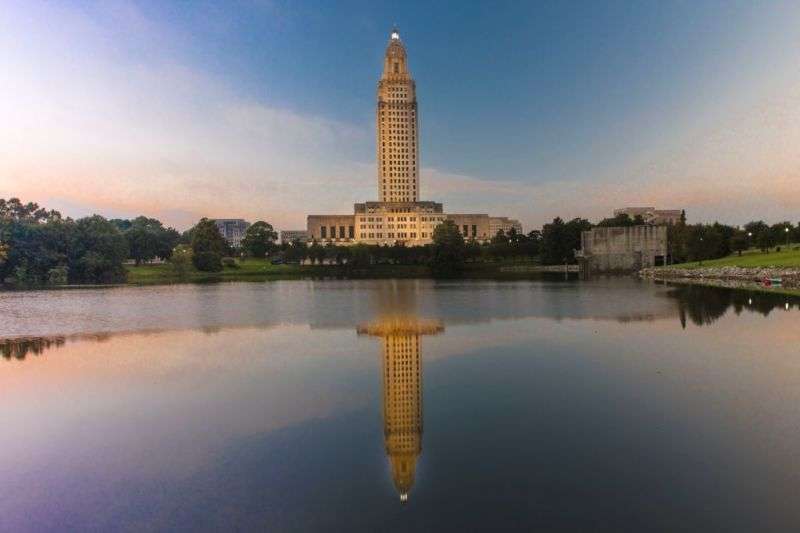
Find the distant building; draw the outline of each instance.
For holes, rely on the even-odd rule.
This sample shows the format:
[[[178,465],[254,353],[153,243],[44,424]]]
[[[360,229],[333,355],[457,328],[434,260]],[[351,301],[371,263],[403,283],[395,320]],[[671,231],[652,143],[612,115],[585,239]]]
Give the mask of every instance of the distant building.
[[[290,243],[296,241],[296,240],[304,243],[309,241],[309,235],[307,230],[282,230],[280,233],[280,239],[282,243]]]
[[[678,209],[660,210],[653,207],[624,207],[626,208],[616,209],[613,212],[614,216],[618,216],[623,214],[627,215],[632,219],[637,216],[641,216],[647,224],[658,225],[663,225],[676,224],[680,221],[683,210]]]
[[[518,233],[522,233],[522,227],[520,222],[515,219],[510,219],[507,217],[489,217],[489,229],[491,237],[497,236],[498,231],[502,231],[506,236],[512,228]]]
[[[239,247],[247,229],[250,225],[250,223],[242,219],[215,219],[214,221],[220,233],[232,247]]]
[[[665,265],[668,259],[667,226],[641,225],[626,227],[597,227],[581,233],[581,249],[575,253],[583,274],[611,272],[632,272],[648,267]]]
[[[405,47],[396,28],[392,33],[385,53],[383,70],[377,89],[376,127],[377,131],[377,201],[355,203],[353,214],[307,215],[308,239],[324,243],[349,244],[361,243],[383,245],[403,244],[413,246],[431,243],[435,227],[447,220],[452,220],[466,238],[484,241],[491,239],[500,228],[506,232],[514,227],[521,232],[520,222],[504,217],[491,217],[487,214],[445,214],[442,203],[420,200],[419,149],[419,122],[415,80],[411,77]]]

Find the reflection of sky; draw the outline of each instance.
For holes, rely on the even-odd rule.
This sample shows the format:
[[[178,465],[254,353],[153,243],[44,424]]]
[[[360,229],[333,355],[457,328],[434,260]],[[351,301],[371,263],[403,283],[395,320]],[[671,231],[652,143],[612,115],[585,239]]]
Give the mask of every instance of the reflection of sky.
[[[442,334],[424,337],[425,439],[413,499],[405,515],[399,515],[386,468],[380,413],[380,342],[351,328],[319,329],[284,324],[270,329],[221,329],[212,334],[193,330],[113,336],[103,342],[70,342],[39,357],[0,363],[0,447],[5,451],[0,458],[0,512],[12,527],[35,515],[43,529],[58,523],[110,525],[123,518],[164,527],[189,524],[221,524],[220,520],[252,526],[257,518],[281,530],[289,524],[313,527],[343,523],[366,529],[392,516],[391,530],[445,515],[452,525],[474,517],[470,509],[495,518],[500,508],[525,512],[528,494],[546,511],[568,512],[551,498],[590,498],[597,506],[577,500],[591,516],[620,498],[637,509],[649,509],[635,494],[646,488],[665,513],[677,504],[726,510],[715,517],[687,514],[709,527],[766,518],[784,526],[794,512],[784,505],[796,479],[796,405],[800,405],[800,366],[796,365],[796,313],[779,312],[765,318],[755,313],[727,314],[709,326],[683,329],[677,320],[636,323],[536,317],[450,324]],[[748,505],[729,509],[723,499]]]

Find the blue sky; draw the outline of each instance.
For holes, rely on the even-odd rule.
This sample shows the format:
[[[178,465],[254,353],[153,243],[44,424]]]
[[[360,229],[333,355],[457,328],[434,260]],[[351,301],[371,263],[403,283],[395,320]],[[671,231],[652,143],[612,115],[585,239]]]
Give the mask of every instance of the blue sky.
[[[11,81],[0,85],[0,111],[11,117],[0,146],[0,196],[19,196],[77,215],[92,212],[127,216],[144,212],[183,227],[202,215],[267,219],[284,228],[303,227],[305,213],[350,212],[352,203],[375,197],[374,126],[375,86],[390,28],[396,23],[408,50],[410,65],[417,82],[421,122],[422,196],[444,202],[446,209],[512,215],[533,228],[555,216],[599,218],[623,204],[687,209],[690,219],[741,223],[753,217],[775,220],[800,218],[800,112],[798,76],[800,6],[770,2],[295,2],[263,1],[215,2],[37,2],[10,0],[0,14],[0,65]]]

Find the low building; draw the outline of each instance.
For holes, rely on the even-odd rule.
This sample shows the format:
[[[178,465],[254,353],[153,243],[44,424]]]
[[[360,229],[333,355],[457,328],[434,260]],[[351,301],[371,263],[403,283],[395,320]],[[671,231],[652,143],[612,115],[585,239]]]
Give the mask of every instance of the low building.
[[[627,227],[597,227],[581,233],[581,250],[575,252],[583,274],[614,272],[632,272],[648,267],[665,265],[668,258],[668,230],[667,226],[642,225]]]
[[[616,209],[613,212],[614,216],[627,215],[632,219],[637,216],[641,216],[646,224],[661,225],[677,224],[680,220],[684,210],[676,209],[659,210],[652,207],[624,207],[626,208]]]
[[[482,242],[490,240],[493,235],[491,231],[491,217],[487,214],[447,214],[446,219],[452,221],[458,228],[465,240],[469,240],[473,239],[477,241]]]
[[[215,219],[214,221],[220,233],[232,247],[239,247],[247,229],[250,225],[250,223],[242,219]]]
[[[280,233],[280,239],[282,243],[291,243],[295,241],[306,243],[309,239],[309,235],[307,230],[282,230]]]
[[[505,217],[489,217],[489,222],[490,226],[489,228],[490,236],[493,237],[497,235],[500,230],[507,235],[512,228],[518,233],[522,233],[522,228],[521,224],[518,220]]]

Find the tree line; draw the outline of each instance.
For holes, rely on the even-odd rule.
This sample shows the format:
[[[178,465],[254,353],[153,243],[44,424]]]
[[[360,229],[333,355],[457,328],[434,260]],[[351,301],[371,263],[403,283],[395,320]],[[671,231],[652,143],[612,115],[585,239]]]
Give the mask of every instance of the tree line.
[[[13,198],[0,200],[0,282],[36,285],[46,284],[123,282],[126,276],[125,262],[129,260],[137,264],[154,260],[169,261],[177,274],[187,273],[191,266],[201,271],[214,272],[238,265],[234,257],[272,258],[276,262],[334,263],[359,268],[382,264],[426,265],[437,271],[456,271],[466,263],[508,260],[534,260],[546,265],[575,263],[575,251],[581,248],[581,233],[595,227],[645,225],[642,217],[630,218],[626,214],[604,219],[595,225],[583,218],[564,219],[557,217],[539,229],[525,234],[511,230],[507,233],[499,232],[488,242],[465,239],[453,222],[446,221],[435,229],[431,244],[417,247],[365,245],[339,246],[314,242],[277,243],[278,234],[269,223],[261,220],[249,226],[238,249],[232,248],[219,231],[213,219],[203,218],[193,228],[181,233],[156,219],[140,216],[133,219],[109,219],[95,215],[74,220],[55,211]],[[687,224],[684,214],[679,222],[668,227],[669,252],[672,262],[699,261],[721,257],[753,247],[766,251],[790,242],[800,242],[800,226],[787,221],[769,225],[762,221],[754,221],[739,227],[722,224]]]

